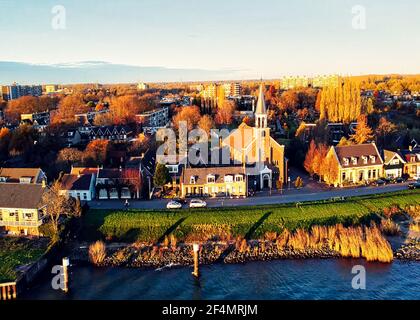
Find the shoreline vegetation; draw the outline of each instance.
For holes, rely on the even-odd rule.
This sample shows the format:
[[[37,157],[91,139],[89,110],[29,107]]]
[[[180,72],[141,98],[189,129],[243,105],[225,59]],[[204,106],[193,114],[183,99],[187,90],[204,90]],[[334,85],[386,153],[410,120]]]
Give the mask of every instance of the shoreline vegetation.
[[[189,265],[193,264],[192,243],[200,243],[200,264],[225,263],[235,263],[281,259],[328,258],[363,258],[369,261],[388,263],[392,262],[394,258],[420,261],[420,243],[416,241],[393,249],[385,236],[402,236],[402,231],[398,222],[418,219],[420,212],[420,191],[405,191],[380,195],[356,197],[343,201],[323,201],[284,205],[229,208],[212,208],[194,211],[187,210],[175,211],[110,211],[91,210],[85,217],[82,240],[89,242],[98,241],[91,246],[73,247],[73,259],[87,261],[98,266],[150,267],[158,268],[170,265]]]

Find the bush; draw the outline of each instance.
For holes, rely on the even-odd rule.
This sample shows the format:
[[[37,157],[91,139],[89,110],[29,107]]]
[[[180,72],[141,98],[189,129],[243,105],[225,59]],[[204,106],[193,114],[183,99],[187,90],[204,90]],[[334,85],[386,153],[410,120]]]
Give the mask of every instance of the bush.
[[[380,228],[382,232],[383,233],[388,236],[395,236],[399,235],[401,231],[399,225],[398,225],[390,219],[384,219],[381,221]]]
[[[92,263],[98,266],[102,264],[106,257],[106,248],[105,243],[101,241],[98,241],[93,244],[89,246],[89,258]]]
[[[304,184],[303,181],[304,180],[300,177],[298,177],[295,182],[295,187],[298,189],[302,188]]]

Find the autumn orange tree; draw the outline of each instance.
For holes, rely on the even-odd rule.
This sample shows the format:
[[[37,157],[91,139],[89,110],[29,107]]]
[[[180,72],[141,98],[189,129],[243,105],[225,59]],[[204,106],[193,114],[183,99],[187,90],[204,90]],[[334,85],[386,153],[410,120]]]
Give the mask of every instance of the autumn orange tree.
[[[52,119],[52,123],[74,123],[76,120],[75,115],[88,112],[89,108],[83,99],[83,96],[75,94],[75,95],[66,96],[59,103],[57,112],[55,114]]]
[[[142,177],[140,171],[137,169],[129,168],[123,170],[123,182],[128,186],[135,191],[136,195],[136,198],[140,198],[140,196],[142,189]]]
[[[364,115],[359,115],[357,125],[354,134],[350,136],[350,139],[353,143],[358,144],[363,144],[370,141],[374,140],[374,136],[373,131],[368,125],[367,121],[367,117]]]
[[[187,130],[190,131],[196,127],[199,122],[201,118],[200,109],[196,106],[187,106],[189,107],[184,107],[180,109],[180,110],[173,118],[173,124],[175,129],[178,130],[179,128],[179,123],[182,122],[186,122],[187,124]]]
[[[323,88],[318,102],[319,104],[320,120],[325,119],[329,121],[349,123],[354,120],[355,120],[361,115],[363,110],[362,103],[361,92],[358,83],[350,79],[346,79],[341,83],[337,83],[337,85],[329,86]]]
[[[111,144],[110,141],[106,140],[94,140],[89,143],[86,148],[84,153],[83,162],[87,165],[101,165],[105,164],[109,152],[111,148]]]
[[[208,115],[204,115],[199,121],[198,123],[198,127],[202,129],[209,135],[210,135],[211,129],[213,129],[215,128],[215,124],[212,117]]]
[[[0,131],[0,158],[4,158],[7,156],[8,152],[9,145],[11,138],[11,133],[9,129],[5,128],[1,128]]]
[[[220,125],[228,125],[232,123],[235,110],[236,110],[236,106],[234,101],[225,100],[222,105],[219,105],[216,114],[215,118],[215,122]]]
[[[34,113],[47,110],[42,108],[41,109],[39,98],[31,96],[23,96],[23,97],[9,101],[7,107],[5,111],[7,118],[13,121],[20,121],[20,114]]]

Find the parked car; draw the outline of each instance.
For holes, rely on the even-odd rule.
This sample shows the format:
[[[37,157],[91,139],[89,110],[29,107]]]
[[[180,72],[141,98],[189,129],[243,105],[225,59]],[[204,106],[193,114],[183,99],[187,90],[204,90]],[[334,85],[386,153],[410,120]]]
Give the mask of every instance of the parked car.
[[[396,183],[404,183],[406,180],[404,178],[400,177],[399,177],[395,179]]]
[[[170,201],[167,205],[167,209],[180,209],[182,208],[182,204],[176,201]]]
[[[187,203],[186,199],[182,198],[181,198],[175,197],[177,198],[174,198],[171,200],[179,203],[183,205],[187,204]]]
[[[411,182],[409,185],[409,189],[420,189],[420,179],[415,182]]]
[[[205,208],[207,205],[208,204],[204,201],[199,199],[194,199],[190,201],[189,207],[192,208]]]
[[[386,185],[386,181],[382,180],[383,179],[379,179],[375,181],[372,183],[372,186],[381,186]]]

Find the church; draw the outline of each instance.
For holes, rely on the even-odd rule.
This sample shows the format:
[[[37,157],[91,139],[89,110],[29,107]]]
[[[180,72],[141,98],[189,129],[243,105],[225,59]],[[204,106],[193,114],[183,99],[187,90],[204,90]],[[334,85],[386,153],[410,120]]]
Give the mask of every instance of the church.
[[[219,137],[219,146],[217,150],[229,156],[230,165],[217,165],[201,167],[185,167],[182,171],[180,181],[182,197],[208,196],[213,197],[225,196],[244,197],[248,196],[248,190],[268,190],[278,187],[278,182],[287,183],[287,160],[285,156],[285,147],[281,145],[271,137],[265,100],[263,86],[260,85],[258,101],[254,113],[256,124],[252,127],[244,123],[224,138]]]
[[[259,90],[257,105],[254,112],[255,120],[254,127],[250,127],[246,123],[242,123],[238,128],[222,141],[222,148],[229,148],[230,156],[235,165],[241,165],[245,167],[246,173],[254,185],[255,189],[259,190],[277,187],[277,181],[281,181],[283,184],[287,182],[287,160],[285,157],[285,146],[278,143],[270,134],[270,129],[268,125],[268,118],[263,87],[261,83]]]

